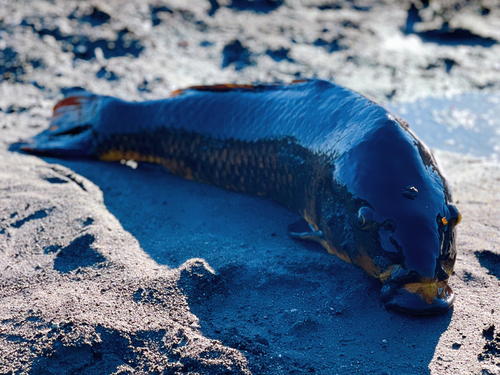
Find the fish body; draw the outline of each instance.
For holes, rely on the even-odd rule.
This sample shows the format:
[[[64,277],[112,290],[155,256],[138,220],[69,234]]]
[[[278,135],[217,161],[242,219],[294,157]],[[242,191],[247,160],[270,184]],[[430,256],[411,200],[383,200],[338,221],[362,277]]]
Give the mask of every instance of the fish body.
[[[300,214],[305,221],[289,225],[289,233],[295,238],[317,241],[333,254],[348,262],[356,264],[384,283],[381,299],[386,307],[414,314],[439,314],[452,306],[454,295],[447,283],[456,259],[455,228],[461,216],[453,205],[450,190],[431,153],[406,125],[377,104],[346,88],[322,80],[307,80],[291,84],[198,86],[176,92],[171,98],[156,101],[133,102],[81,92],[71,93],[55,106],[50,128],[21,146],[27,151],[64,157],[95,157],[107,161],[132,160],[158,163],[179,176],[242,192],[267,196]]]

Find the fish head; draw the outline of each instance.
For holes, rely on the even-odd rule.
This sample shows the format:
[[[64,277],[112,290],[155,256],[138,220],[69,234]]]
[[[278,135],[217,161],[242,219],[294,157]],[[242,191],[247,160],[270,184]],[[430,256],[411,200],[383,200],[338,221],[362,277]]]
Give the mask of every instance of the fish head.
[[[356,253],[355,262],[370,272],[384,283],[382,290],[381,300],[386,308],[403,311],[407,313],[420,315],[441,313],[449,309],[454,301],[454,293],[448,284],[456,258],[456,226],[460,223],[461,215],[452,203],[445,204],[439,209],[432,209],[426,203],[418,209],[411,210],[405,205],[400,205],[401,213],[388,210],[373,208],[365,204],[357,210],[356,225]]]
[[[367,137],[344,156],[343,164],[347,167],[336,178],[341,180],[346,188],[348,212],[353,235],[352,248],[349,252],[350,260],[384,282],[381,299],[385,307],[413,314],[437,314],[447,310],[453,305],[454,295],[448,284],[456,258],[456,225],[461,221],[461,215],[452,203],[449,188],[429,150],[410,132],[396,123],[377,128]]]

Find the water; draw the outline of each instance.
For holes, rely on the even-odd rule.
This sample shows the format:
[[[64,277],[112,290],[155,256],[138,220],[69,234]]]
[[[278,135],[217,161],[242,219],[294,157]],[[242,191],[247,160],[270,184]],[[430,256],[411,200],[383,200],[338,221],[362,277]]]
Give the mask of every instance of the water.
[[[430,147],[482,157],[490,157],[500,161],[500,93],[493,94],[489,93],[474,93],[439,99],[428,98],[411,103],[399,104],[391,104],[387,106],[391,112],[407,121],[416,134]]]

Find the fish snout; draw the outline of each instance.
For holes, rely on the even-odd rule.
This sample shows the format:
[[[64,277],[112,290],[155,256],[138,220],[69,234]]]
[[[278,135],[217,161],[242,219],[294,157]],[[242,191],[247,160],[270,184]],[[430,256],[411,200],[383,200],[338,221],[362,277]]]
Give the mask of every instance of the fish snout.
[[[434,279],[428,280],[425,279],[418,282],[403,284],[399,284],[388,280],[384,285],[382,289],[381,300],[384,306],[389,309],[395,310],[414,315],[432,315],[444,313],[451,308],[455,299],[455,295],[451,288],[448,284],[448,280],[439,281]]]

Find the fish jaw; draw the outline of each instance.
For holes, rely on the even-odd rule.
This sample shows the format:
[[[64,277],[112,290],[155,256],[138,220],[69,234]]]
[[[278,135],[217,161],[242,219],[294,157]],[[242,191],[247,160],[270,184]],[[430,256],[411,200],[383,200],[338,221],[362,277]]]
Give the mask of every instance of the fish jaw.
[[[422,279],[421,281],[404,284],[400,284],[389,281],[384,284],[381,295],[381,300],[385,308],[395,310],[414,315],[434,315],[441,314],[449,310],[453,305],[455,298],[455,294],[448,284],[448,280],[441,281],[430,279]]]

